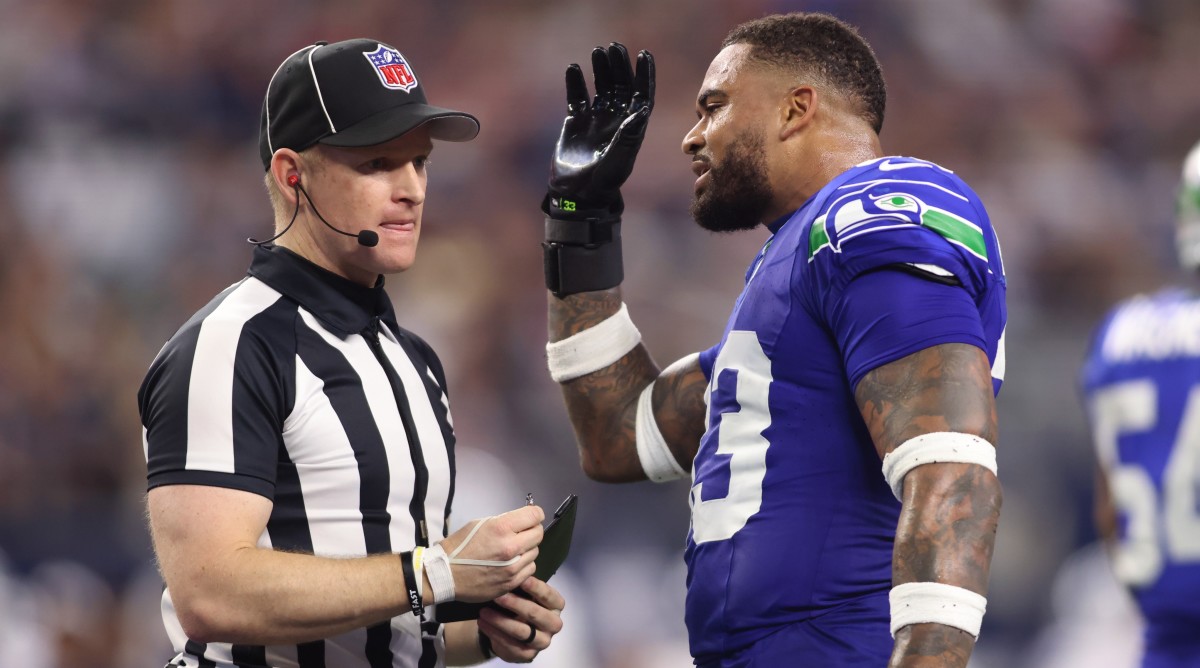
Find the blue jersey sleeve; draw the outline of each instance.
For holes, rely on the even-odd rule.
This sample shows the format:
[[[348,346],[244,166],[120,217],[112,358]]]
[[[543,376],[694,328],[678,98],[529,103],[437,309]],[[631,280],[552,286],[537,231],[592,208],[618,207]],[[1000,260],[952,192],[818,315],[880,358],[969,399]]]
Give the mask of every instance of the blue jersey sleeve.
[[[998,330],[990,332],[984,323],[984,313],[999,310],[1004,279],[998,244],[984,209],[975,194],[954,174],[928,162],[884,160],[832,192],[808,231],[808,254],[804,279],[796,282],[816,315],[830,327],[843,353],[846,372],[853,388],[867,371],[923,349],[943,343],[965,343],[977,346],[993,357]]]
[[[899,270],[880,270],[859,275],[841,292],[832,306],[830,324],[839,343],[851,389],[871,370],[926,348],[945,343],[968,343],[986,351],[988,347],[980,316],[968,293],[960,287],[931,281]]]

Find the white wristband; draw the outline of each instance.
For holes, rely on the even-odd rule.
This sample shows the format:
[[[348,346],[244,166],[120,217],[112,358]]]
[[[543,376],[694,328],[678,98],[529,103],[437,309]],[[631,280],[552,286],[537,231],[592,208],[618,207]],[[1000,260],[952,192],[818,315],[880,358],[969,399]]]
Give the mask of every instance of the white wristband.
[[[457,557],[471,541],[482,526],[493,517],[489,516],[480,520],[474,525],[460,544],[448,555],[441,543],[424,549],[419,563],[415,558],[418,553],[414,552],[414,565],[417,570],[418,581],[420,584],[420,569],[424,570],[430,582],[435,605],[456,599],[456,592],[452,565],[462,565],[492,567],[505,567],[520,561],[523,555],[518,555],[506,561],[467,559]]]
[[[613,364],[637,346],[641,340],[640,333],[629,317],[626,305],[622,304],[619,311],[596,325],[557,342],[547,343],[546,350],[549,370],[553,380],[560,383],[595,372]]]
[[[905,626],[924,623],[936,623],[960,629],[978,638],[982,621],[986,608],[986,598],[965,588],[937,582],[915,582],[901,584],[892,588],[889,596],[891,613],[891,633],[894,638],[896,632]]]
[[[455,600],[455,586],[449,558],[442,546],[438,544],[426,549],[423,556],[423,569],[429,580],[435,604]]]
[[[968,463],[983,466],[993,473],[997,473],[996,453],[993,445],[979,436],[957,432],[933,432],[917,436],[906,441],[883,458],[882,466],[884,475],[897,499],[903,500],[903,479],[912,469],[925,464],[938,463]]]
[[[688,477],[688,473],[681,468],[667,444],[658,426],[653,412],[652,395],[655,383],[651,382],[640,395],[636,413],[635,428],[637,453],[643,469],[649,479],[657,483]]]

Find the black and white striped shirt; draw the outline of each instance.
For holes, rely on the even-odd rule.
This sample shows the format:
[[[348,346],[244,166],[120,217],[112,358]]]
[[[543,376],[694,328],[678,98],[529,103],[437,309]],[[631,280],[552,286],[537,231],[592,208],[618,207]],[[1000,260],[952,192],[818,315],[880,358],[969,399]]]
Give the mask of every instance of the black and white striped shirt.
[[[454,437],[441,362],[425,342],[397,325],[392,305],[381,284],[368,289],[321,269],[283,248],[256,248],[247,277],[222,292],[179,330],[157,355],[139,392],[149,488],[175,484],[211,485],[253,492],[273,500],[273,509],[259,546],[341,558],[402,551],[443,538],[454,493]],[[190,641],[179,625],[168,590],[163,595],[163,618],[180,666],[426,668],[444,665],[444,642],[435,624],[424,626],[411,614],[325,640],[290,646],[248,646]]]

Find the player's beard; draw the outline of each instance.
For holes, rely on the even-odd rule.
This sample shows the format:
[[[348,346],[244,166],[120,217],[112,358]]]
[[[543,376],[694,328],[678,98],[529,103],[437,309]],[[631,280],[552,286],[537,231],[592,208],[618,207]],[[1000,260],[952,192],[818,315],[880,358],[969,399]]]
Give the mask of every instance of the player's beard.
[[[730,143],[725,157],[720,163],[711,163],[708,187],[692,200],[691,213],[697,224],[708,230],[718,232],[730,232],[755,228],[760,224],[774,196],[767,179],[764,155],[765,140],[762,133],[747,131]]]

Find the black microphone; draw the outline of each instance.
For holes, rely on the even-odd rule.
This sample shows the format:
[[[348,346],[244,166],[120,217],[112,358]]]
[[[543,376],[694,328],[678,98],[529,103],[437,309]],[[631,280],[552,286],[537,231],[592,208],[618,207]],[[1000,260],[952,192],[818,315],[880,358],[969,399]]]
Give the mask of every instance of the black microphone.
[[[379,241],[378,233],[371,230],[363,230],[356,234],[346,232],[335,227],[325,220],[316,208],[309,195],[300,183],[298,175],[293,174],[288,176],[287,183],[300,193],[302,193],[319,220],[332,230],[346,236],[355,237],[360,245],[366,247],[375,247]],[[282,231],[264,241],[258,241],[252,238],[247,238],[248,242],[255,245],[264,245],[279,238],[290,229],[298,214],[299,206],[299,196],[297,196],[296,206],[291,219]]]

